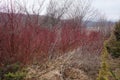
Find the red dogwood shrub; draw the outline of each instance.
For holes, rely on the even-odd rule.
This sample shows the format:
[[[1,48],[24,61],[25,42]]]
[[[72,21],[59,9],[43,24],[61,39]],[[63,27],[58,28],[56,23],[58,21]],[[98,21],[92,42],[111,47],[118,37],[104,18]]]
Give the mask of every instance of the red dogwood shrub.
[[[98,32],[94,31],[90,31],[85,28],[74,27],[74,25],[69,25],[69,24],[61,26],[61,28],[57,29],[57,25],[56,27],[51,29],[39,26],[33,24],[28,21],[24,22],[22,20],[21,15],[17,16],[17,20],[15,16],[12,14],[5,14],[8,15],[8,21],[6,21],[6,20],[1,23],[0,24],[0,64],[6,64],[10,63],[19,62],[26,64],[27,64],[33,61],[34,59],[41,60],[49,56],[54,53],[56,53],[53,55],[58,55],[62,53],[64,53],[70,50],[81,47],[85,47],[84,50],[93,51],[97,49],[101,49],[102,41],[102,35]],[[2,18],[4,18],[3,16]],[[92,53],[91,51],[90,53]]]

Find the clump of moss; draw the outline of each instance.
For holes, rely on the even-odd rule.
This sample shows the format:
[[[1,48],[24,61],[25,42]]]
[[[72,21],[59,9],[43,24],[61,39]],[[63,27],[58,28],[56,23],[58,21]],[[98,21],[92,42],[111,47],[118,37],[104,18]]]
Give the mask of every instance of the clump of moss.
[[[25,72],[20,71],[16,71],[18,72],[12,73],[10,72],[4,75],[5,76],[5,80],[23,80],[25,76]]]
[[[20,64],[16,63],[13,64],[5,65],[1,67],[0,68],[0,80],[23,80],[26,74],[26,72],[22,70],[22,66],[21,68]]]

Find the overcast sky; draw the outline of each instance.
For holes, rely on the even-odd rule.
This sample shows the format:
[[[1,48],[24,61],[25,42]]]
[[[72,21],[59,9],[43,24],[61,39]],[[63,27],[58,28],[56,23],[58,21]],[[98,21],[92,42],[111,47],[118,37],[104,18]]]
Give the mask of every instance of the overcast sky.
[[[99,10],[100,12],[105,13],[108,19],[112,20],[116,20],[120,19],[120,0],[93,0],[93,6]]]
[[[93,3],[92,4],[95,9],[98,9],[100,13],[105,14],[105,15],[108,19],[109,20],[115,20],[115,21],[119,19],[120,19],[120,0],[93,0]],[[27,4],[30,5],[37,0],[17,0],[22,2],[23,1],[28,1]],[[6,0],[7,2],[11,0]],[[49,0],[46,0],[47,3]],[[3,0],[1,1],[6,1],[4,0]],[[40,0],[40,1],[41,1],[42,0]],[[36,3],[37,3],[37,2],[36,1]],[[36,6],[37,6],[37,5],[36,4]]]
[[[101,12],[102,14],[106,14],[105,15],[108,19],[109,20],[115,20],[115,21],[119,19],[120,19],[120,0],[93,0],[93,4],[92,2],[93,7],[94,7],[100,11],[98,12]],[[27,1],[31,1],[31,2],[35,0],[29,0]]]

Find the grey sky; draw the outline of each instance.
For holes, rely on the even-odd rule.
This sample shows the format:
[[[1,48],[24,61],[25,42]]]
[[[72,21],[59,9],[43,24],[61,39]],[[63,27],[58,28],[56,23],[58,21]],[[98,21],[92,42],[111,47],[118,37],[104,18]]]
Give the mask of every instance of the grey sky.
[[[116,20],[120,19],[120,0],[93,0],[93,3],[92,4],[94,8],[98,9],[100,13],[105,14],[105,15],[108,19],[109,20]],[[32,2],[35,0],[29,0],[28,1]],[[49,0],[47,0],[47,1],[48,1]]]
[[[109,20],[116,20],[120,19],[120,0],[93,0],[93,3],[92,4],[94,8],[99,10],[100,13],[105,14],[105,15],[108,19]],[[27,1],[27,4],[30,5],[34,2],[35,4],[36,2],[35,6],[37,7],[38,2],[35,1],[37,0],[19,0],[22,4],[22,1]],[[49,0],[46,0],[47,3]],[[6,0],[8,2],[10,0]],[[2,0],[2,1],[6,1],[4,0]],[[40,1],[42,0],[38,0]],[[60,1],[61,1],[62,0],[60,0]]]
[[[105,15],[108,19],[112,20],[116,20],[120,19],[120,0],[93,0],[93,6],[101,12],[107,14]]]

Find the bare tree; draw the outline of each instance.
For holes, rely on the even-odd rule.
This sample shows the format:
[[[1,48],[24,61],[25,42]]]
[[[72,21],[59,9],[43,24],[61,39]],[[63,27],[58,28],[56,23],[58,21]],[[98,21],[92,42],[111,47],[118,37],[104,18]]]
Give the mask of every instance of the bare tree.
[[[102,14],[98,14],[101,16],[99,16],[96,24],[96,28],[97,26],[99,30],[104,37],[107,38],[109,37],[112,30],[112,26],[114,25],[110,24],[112,23],[107,20],[105,15],[104,14],[100,15]]]
[[[91,0],[73,0],[75,1],[69,0],[62,0],[61,2],[56,0],[50,0],[49,4],[47,8],[46,18],[44,22],[45,22],[45,26],[52,28],[52,27],[57,26],[56,33],[57,35],[55,43],[51,47],[50,53],[52,52],[54,48],[57,44],[58,43],[61,41],[61,34],[62,30],[61,32],[62,28],[61,30],[62,24],[62,19],[67,19],[67,20],[71,19],[72,20],[71,24],[73,27],[77,27],[78,30],[78,27],[82,30],[81,28],[84,26],[84,23],[87,19],[88,20],[92,18],[96,15],[95,12],[96,10],[93,9],[91,5]],[[72,30],[71,33],[72,35]]]
[[[69,18],[73,19],[75,26],[82,27],[85,21],[88,20],[89,20],[95,16],[96,16],[96,11],[93,7],[92,9],[92,1],[90,0],[74,0],[73,4],[72,4],[71,8],[68,9],[70,9],[68,13],[64,15],[68,18]]]
[[[60,20],[62,19],[64,14],[68,12],[68,10],[70,7],[72,3],[72,0],[63,0],[59,1],[55,0],[50,0],[46,10],[46,16],[45,23],[45,27],[47,24],[48,27],[52,27],[58,24],[59,24]]]

